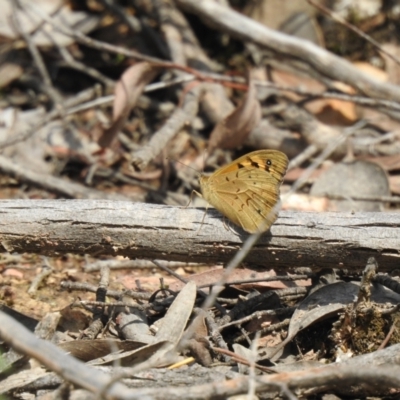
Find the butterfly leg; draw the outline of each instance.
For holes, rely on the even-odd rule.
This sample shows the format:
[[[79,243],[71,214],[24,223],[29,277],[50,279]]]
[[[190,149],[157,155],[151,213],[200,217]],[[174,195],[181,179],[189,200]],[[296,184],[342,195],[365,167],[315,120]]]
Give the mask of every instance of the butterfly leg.
[[[209,204],[207,203],[205,211],[201,222],[200,226],[197,231],[196,234],[197,235],[198,235],[204,222],[207,212]]]
[[[223,219],[223,225],[226,230],[232,232],[232,233],[237,235],[238,234],[237,232],[232,226],[229,220],[229,219],[224,216]]]
[[[196,195],[202,198],[203,198],[202,194],[199,192],[195,190],[192,190],[188,204],[184,207],[184,209],[188,208],[191,203],[193,199],[193,195]],[[209,204],[207,203],[206,209],[201,222],[200,226],[195,234],[198,235],[203,224],[206,216]]]
[[[203,198],[202,194],[201,193],[196,191],[197,190],[192,190],[189,200],[188,204],[184,207],[184,209],[188,208],[191,203],[193,199],[193,195],[196,195],[202,198]]]

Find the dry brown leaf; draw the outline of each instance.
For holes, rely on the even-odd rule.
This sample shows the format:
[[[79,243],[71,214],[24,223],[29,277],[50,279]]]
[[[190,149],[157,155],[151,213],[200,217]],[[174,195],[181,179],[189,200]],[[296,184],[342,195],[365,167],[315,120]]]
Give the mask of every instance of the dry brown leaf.
[[[195,283],[189,282],[183,288],[172,303],[163,319],[160,327],[154,338],[154,342],[138,349],[116,354],[111,354],[91,362],[91,364],[98,365],[102,365],[109,364],[117,360],[123,365],[127,365],[131,366],[141,363],[147,363],[142,365],[143,368],[169,364],[168,360],[175,359],[176,353],[175,349],[181,338],[194,307],[197,292]]]
[[[3,62],[0,66],[0,88],[4,88],[6,87],[12,82],[20,78],[24,72],[23,69],[19,64],[15,63],[7,62]]]
[[[143,348],[147,344],[141,342],[129,340],[119,340],[107,338],[108,339],[82,340],[75,340],[58,344],[59,347],[73,356],[78,359],[86,362],[112,354],[116,351],[122,351],[124,352],[133,351],[139,348]]]
[[[374,66],[369,63],[365,62],[357,61],[359,62],[353,62],[353,65],[359,69],[359,70],[377,80],[383,82],[390,82],[398,84],[396,83],[398,82],[393,81],[394,76],[392,75],[392,71],[385,71],[380,68]],[[390,47],[386,47],[386,45],[382,45],[386,50],[390,50]],[[385,56],[383,52],[382,55],[385,59]]]
[[[115,97],[113,107],[113,122],[111,126],[104,131],[98,142],[101,147],[109,147],[116,136],[125,123],[131,110],[136,104],[139,97],[143,92],[146,85],[153,80],[156,75],[160,72],[160,67],[154,65],[147,62],[140,62],[127,69],[116,84],[114,92]]]
[[[357,119],[356,107],[354,103],[350,101],[341,100],[332,98],[333,99],[325,99],[321,101],[321,105],[326,103],[318,113],[317,118],[327,124],[346,125],[352,123],[354,123]],[[354,89],[348,85],[337,81],[332,84],[336,89],[344,93],[351,95],[355,93]]]
[[[356,105],[358,120],[364,119],[367,120],[377,128],[383,131],[395,131],[399,130],[400,125],[396,118],[392,118],[389,114],[383,113],[378,107],[367,107],[358,104]],[[384,52],[381,56],[385,59],[386,71],[383,70],[365,62],[354,62],[353,65],[357,67],[361,71],[377,81],[384,82],[388,82],[396,84],[400,76],[398,66],[388,57],[386,61]],[[391,48],[384,45],[383,48],[387,50]],[[395,52],[391,54],[395,54]]]
[[[209,347],[209,342],[207,338],[209,331],[206,322],[207,312],[202,309],[197,309],[196,316],[192,321],[184,333],[179,343],[179,348],[189,352],[191,356],[195,358],[196,362],[204,366],[210,366],[212,363],[212,358]]]
[[[325,320],[341,312],[349,304],[353,303],[360,292],[360,287],[354,283],[338,281],[324,286],[313,292],[299,304],[291,319],[286,339],[273,350],[269,355],[274,361],[279,357],[270,354],[274,353],[278,356],[278,353],[301,331],[320,321]],[[400,295],[391,291],[387,290],[381,285],[374,285],[371,290],[371,301],[381,304],[389,303],[396,304],[399,302]]]
[[[305,105],[305,109],[311,113],[318,116],[319,120],[327,124],[343,125],[347,125],[357,119],[354,103],[348,101],[335,99],[323,98],[316,98],[314,101],[308,101]],[[314,93],[323,93],[327,88],[319,82],[313,79],[307,77],[296,75],[290,72],[278,70],[273,70],[272,75],[273,81],[277,84],[300,89]],[[346,85],[341,82],[334,82],[334,87],[343,92],[349,94],[354,94],[354,90],[350,86]],[[288,91],[284,95],[295,101],[299,101],[304,97],[294,92]]]
[[[338,314],[338,312],[344,309],[346,305],[352,302],[359,291],[359,287],[352,283],[340,282],[336,282],[329,285],[325,285],[311,294],[301,302],[291,319],[288,331],[287,338],[272,350],[269,356],[274,360],[280,356],[283,349],[300,331],[322,320]]]
[[[393,195],[400,195],[400,176],[398,175],[393,175],[389,177],[389,179],[390,189]]]
[[[398,154],[389,154],[391,155],[377,156],[360,156],[359,159],[376,163],[377,164],[383,169],[387,172],[390,171],[395,171],[400,170],[400,158]]]
[[[231,113],[217,124],[211,133],[208,148],[209,155],[215,148],[233,149],[242,145],[249,135],[252,130],[260,123],[261,117],[261,107],[257,97],[257,91],[251,75],[249,77],[248,91],[245,97],[239,106]]]
[[[131,366],[142,363],[149,359],[153,355],[165,347],[170,342],[162,341],[158,341],[160,342],[151,343],[137,349],[122,352],[113,352],[95,359],[88,362],[89,365],[109,365],[118,362],[122,366]]]
[[[163,319],[160,327],[155,336],[157,341],[162,341],[166,340],[176,345],[179,341],[186,326],[188,320],[193,310],[197,291],[195,282],[187,282],[179,293],[169,308]]]
[[[212,286],[219,282],[225,271],[221,268],[214,268],[207,271],[191,275],[186,277],[189,281],[195,282],[198,287],[207,285]],[[245,268],[234,270],[230,275],[228,282],[237,281],[244,281],[252,279],[261,279],[265,278],[268,279],[276,275],[276,272],[272,270],[259,272]],[[291,283],[288,286],[287,282],[277,281],[268,281],[264,282],[260,281],[260,282],[248,284],[236,285],[234,286],[248,289],[249,287],[254,288],[258,288],[260,287],[272,289],[281,289],[290,287]],[[174,291],[179,290],[185,285],[182,282],[176,281],[170,284],[169,288]],[[308,283],[304,281],[296,281],[296,286],[306,286]]]

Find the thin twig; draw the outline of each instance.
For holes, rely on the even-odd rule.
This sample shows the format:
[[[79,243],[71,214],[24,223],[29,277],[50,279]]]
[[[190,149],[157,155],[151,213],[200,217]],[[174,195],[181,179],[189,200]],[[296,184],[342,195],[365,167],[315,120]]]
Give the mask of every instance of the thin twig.
[[[47,263],[47,259],[45,259],[46,265],[42,266],[42,271],[37,275],[35,277],[30,286],[28,290],[28,294],[30,295],[34,295],[37,291],[40,284],[49,276],[50,276],[53,271],[53,270],[49,264]]]
[[[366,40],[374,46],[381,52],[385,54],[399,65],[400,65],[400,60],[395,56],[389,52],[384,49],[380,44],[380,43],[375,40],[370,36],[366,34],[355,26],[349,23],[342,17],[337,13],[329,9],[322,4],[313,0],[307,0],[309,4],[315,7],[330,17],[337,22],[341,24],[354,32]]]
[[[178,274],[173,271],[166,266],[161,264],[161,263],[156,260],[152,260],[153,263],[159,268],[163,270],[177,279],[186,284],[190,281],[182,277]],[[215,301],[214,306],[218,308],[218,309],[222,314],[226,313],[225,309],[217,302],[219,301]],[[203,291],[201,289],[197,288],[197,293],[204,298],[207,298],[208,295]]]
[[[16,3],[12,2],[12,18],[14,23],[14,27],[17,31],[22,37],[26,43],[31,54],[35,64],[42,78],[44,86],[44,89],[49,96],[57,107],[59,112],[63,115],[63,108],[62,101],[61,97],[56,90],[53,85],[51,79],[41,55],[30,35],[25,32],[20,21],[19,20],[17,11],[17,7],[25,11],[23,3],[19,0],[16,0]],[[28,13],[25,14],[28,16]]]
[[[224,286],[239,285],[243,285],[252,283],[263,282],[284,281],[288,281],[305,280],[310,278],[310,275],[296,275],[290,276],[283,275],[279,276],[271,276],[251,279],[247,279],[231,281],[225,282]],[[199,288],[203,288],[212,286],[217,285],[217,283],[213,284],[204,284],[199,286]]]

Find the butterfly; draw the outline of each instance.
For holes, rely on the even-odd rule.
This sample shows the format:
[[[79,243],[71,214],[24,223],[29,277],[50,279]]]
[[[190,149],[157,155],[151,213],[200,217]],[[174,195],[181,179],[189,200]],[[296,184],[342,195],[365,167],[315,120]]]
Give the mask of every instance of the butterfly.
[[[202,197],[222,214],[235,224],[241,227],[249,233],[266,232],[278,217],[280,187],[288,166],[288,158],[284,153],[274,150],[259,150],[247,154],[220,168],[209,176],[201,175],[199,181]]]

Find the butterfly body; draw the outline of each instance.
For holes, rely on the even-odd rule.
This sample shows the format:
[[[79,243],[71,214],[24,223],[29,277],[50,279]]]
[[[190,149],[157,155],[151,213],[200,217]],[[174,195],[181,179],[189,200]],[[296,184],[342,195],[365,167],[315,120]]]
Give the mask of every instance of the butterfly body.
[[[274,150],[260,150],[245,155],[222,167],[209,176],[201,175],[200,180],[200,186],[203,197],[207,201],[226,217],[249,233],[262,232],[267,231],[275,221],[279,210],[279,190],[288,166],[288,158],[284,153]]]

